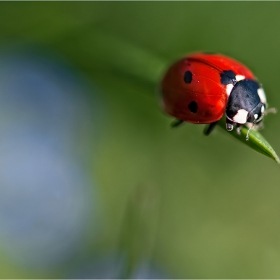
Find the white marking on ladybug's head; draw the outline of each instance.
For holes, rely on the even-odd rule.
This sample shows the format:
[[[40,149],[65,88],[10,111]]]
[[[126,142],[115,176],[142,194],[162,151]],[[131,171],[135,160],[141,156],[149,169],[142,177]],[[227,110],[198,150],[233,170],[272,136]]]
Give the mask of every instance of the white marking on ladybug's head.
[[[239,109],[236,114],[233,118],[233,121],[240,124],[245,124],[247,121],[248,111],[247,111],[243,109]]]
[[[241,75],[236,75],[236,81],[240,81],[245,79],[245,76]]]
[[[264,113],[265,109],[263,105],[261,108],[261,113]]]
[[[264,90],[261,88],[260,87],[257,91],[260,99],[262,103],[266,104],[266,96]]]
[[[258,119],[258,114],[254,114],[254,118],[257,119]]]
[[[226,87],[226,92],[228,97],[229,97],[233,88],[233,84],[227,84]]]

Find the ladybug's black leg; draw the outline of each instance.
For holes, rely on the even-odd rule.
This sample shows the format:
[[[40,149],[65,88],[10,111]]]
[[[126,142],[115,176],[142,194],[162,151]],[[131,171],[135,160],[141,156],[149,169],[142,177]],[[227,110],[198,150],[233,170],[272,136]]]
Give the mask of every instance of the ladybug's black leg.
[[[204,135],[208,136],[213,130],[218,122],[219,121],[211,123],[209,125],[205,127],[204,131]]]
[[[184,121],[183,120],[175,119],[171,124],[171,126],[172,128],[180,126]]]
[[[226,122],[226,127],[227,131],[232,131],[234,127],[233,123],[234,124],[231,120],[230,121],[227,117]]]
[[[236,124],[236,131],[239,136],[241,133],[241,131],[242,125],[238,124]]]

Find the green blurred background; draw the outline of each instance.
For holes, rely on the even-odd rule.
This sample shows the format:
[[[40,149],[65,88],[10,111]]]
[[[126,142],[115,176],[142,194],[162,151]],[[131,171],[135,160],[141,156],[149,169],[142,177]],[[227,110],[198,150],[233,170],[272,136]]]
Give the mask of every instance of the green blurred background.
[[[203,126],[188,124],[173,130],[169,126],[172,119],[162,113],[158,105],[156,78],[161,74],[163,66],[188,53],[201,50],[224,53],[244,63],[256,74],[266,90],[269,106],[279,108],[280,40],[279,2],[56,2],[40,3],[0,2],[0,8],[0,68],[7,84],[17,70],[26,72],[26,66],[20,66],[22,55],[29,62],[31,56],[42,69],[51,61],[55,65],[63,65],[63,72],[48,68],[51,74],[45,84],[38,86],[35,92],[40,92],[57,78],[63,85],[65,100],[70,100],[69,88],[73,89],[72,80],[79,79],[79,85],[72,95],[70,104],[45,92],[57,105],[56,118],[51,121],[50,128],[60,119],[60,110],[68,109],[64,122],[57,130],[45,129],[45,121],[36,126],[35,134],[40,132],[43,138],[53,137],[53,143],[57,143],[54,135],[67,126],[71,132],[65,136],[54,153],[71,155],[71,161],[80,171],[81,183],[70,169],[58,173],[73,184],[73,196],[68,197],[69,189],[61,191],[58,202],[54,194],[57,187],[50,179],[53,171],[38,183],[39,196],[31,196],[36,190],[36,184],[22,202],[25,190],[20,175],[27,157],[8,179],[19,178],[13,185],[13,193],[8,195],[7,180],[0,180],[2,201],[0,217],[0,278],[81,278],[85,277],[130,278],[280,278],[280,170],[278,165],[270,159],[248,148],[219,128],[209,137],[202,136]],[[276,151],[280,152],[279,114],[266,117],[263,134]],[[15,113],[8,111],[2,114],[0,151],[6,151],[1,139],[9,132],[10,120],[22,120],[22,114],[15,109]],[[40,162],[35,151],[31,149],[34,158],[30,170],[39,165],[44,169],[47,161]],[[33,203],[38,199],[45,200],[42,189],[55,189],[49,194],[50,203]],[[22,95],[19,104],[27,103],[26,115],[32,102]],[[29,216],[37,212],[44,213],[28,224]],[[64,213],[57,222],[44,225],[45,220],[54,221],[60,212]],[[31,106],[40,115],[46,102],[42,102],[40,107]],[[15,152],[9,173],[21,154]],[[16,66],[7,72],[11,57]],[[43,121],[53,115],[51,108]],[[32,176],[24,182],[27,187],[32,180]],[[1,167],[6,166],[5,158],[1,158]],[[59,247],[52,255],[47,252]],[[9,95],[7,86],[1,89]],[[35,137],[34,144],[43,139]],[[66,156],[63,166],[69,163]],[[71,221],[71,227],[63,224]],[[35,114],[31,120],[39,118]],[[16,102],[14,97],[9,104]],[[5,68],[1,65],[6,60]]]

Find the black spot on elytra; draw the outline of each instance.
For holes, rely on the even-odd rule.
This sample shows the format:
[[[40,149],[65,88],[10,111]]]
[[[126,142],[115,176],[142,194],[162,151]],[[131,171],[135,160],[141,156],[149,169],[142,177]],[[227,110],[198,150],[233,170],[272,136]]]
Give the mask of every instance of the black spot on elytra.
[[[236,82],[236,77],[235,73],[231,70],[225,70],[220,74],[221,80],[221,82],[223,85],[232,84],[234,85]]]
[[[189,109],[192,113],[196,113],[198,108],[198,106],[196,102],[195,101],[191,101],[193,102],[190,102],[188,106]]]
[[[184,75],[184,79],[185,83],[189,84],[190,83],[192,82],[192,73],[190,71],[186,71]]]

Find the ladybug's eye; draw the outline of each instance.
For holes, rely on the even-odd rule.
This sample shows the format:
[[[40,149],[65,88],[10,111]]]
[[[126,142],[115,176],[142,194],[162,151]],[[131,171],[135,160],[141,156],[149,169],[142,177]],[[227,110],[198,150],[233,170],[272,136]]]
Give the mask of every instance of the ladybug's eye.
[[[259,103],[257,107],[252,111],[251,111],[249,115],[250,115],[250,120],[248,117],[248,122],[256,123],[261,121],[263,117],[265,108],[265,105],[261,103]]]
[[[255,114],[255,122],[258,123],[263,119],[264,113],[262,112],[259,114]]]
[[[254,120],[256,120],[254,115],[251,113],[249,113],[247,118],[247,122],[252,123],[256,121]]]

